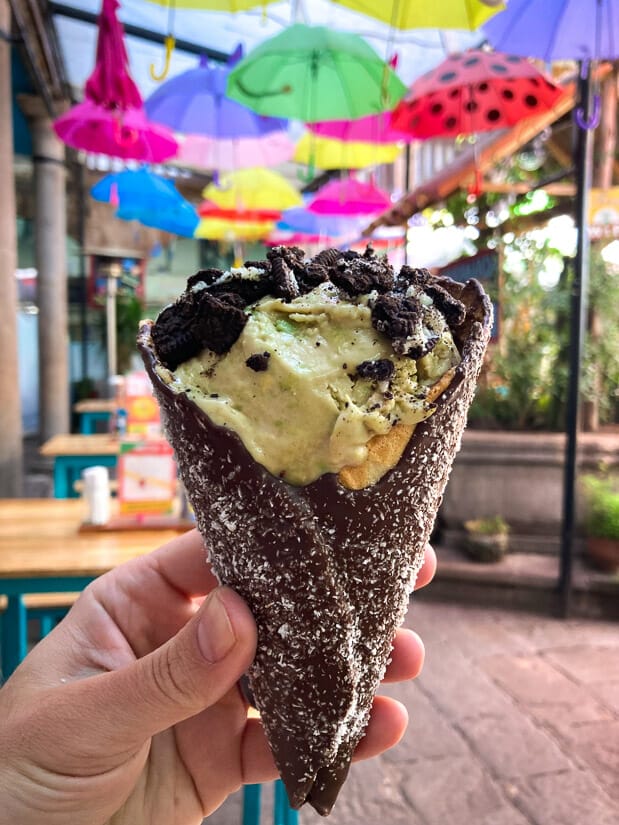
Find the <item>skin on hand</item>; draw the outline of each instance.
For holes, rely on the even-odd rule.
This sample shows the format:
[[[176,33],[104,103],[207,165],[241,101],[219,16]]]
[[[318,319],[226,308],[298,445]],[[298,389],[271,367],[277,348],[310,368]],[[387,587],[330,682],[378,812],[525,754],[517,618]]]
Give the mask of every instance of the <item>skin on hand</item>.
[[[23,825],[104,825],[197,825],[243,784],[270,781],[278,776],[259,718],[250,715],[237,683],[253,659],[256,641],[255,623],[245,602],[229,588],[220,587],[205,561],[201,537],[193,530],[151,553],[119,567],[91,583],[56,629],[38,644],[0,691],[0,818]],[[399,742],[407,723],[406,709],[392,698],[376,697],[368,729],[355,754],[355,760],[373,757]],[[415,632],[401,628],[397,634],[385,681],[400,681],[417,676],[423,664],[424,646]],[[434,575],[437,560],[429,547],[416,587],[425,586]]]

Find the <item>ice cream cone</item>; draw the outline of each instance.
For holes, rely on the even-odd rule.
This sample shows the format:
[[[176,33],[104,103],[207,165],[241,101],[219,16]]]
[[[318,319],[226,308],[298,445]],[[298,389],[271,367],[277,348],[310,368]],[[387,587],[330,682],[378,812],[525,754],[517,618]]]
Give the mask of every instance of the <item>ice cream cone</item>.
[[[386,667],[396,629],[402,622],[461,436],[490,332],[492,311],[487,297],[476,280],[463,285],[443,278],[438,283],[465,305],[466,318],[453,332],[462,360],[435,389],[435,411],[423,422],[376,439],[364,466],[326,474],[304,486],[294,486],[275,476],[253,459],[235,432],[216,425],[185,393],[171,389],[171,374],[159,360],[152,339],[152,321],[141,324],[139,346],[161,408],[167,435],[176,453],[181,476],[217,576],[247,600],[258,625],[258,650],[249,674],[251,688],[278,767],[293,807],[309,802],[320,814],[328,814],[346,777],[353,752],[367,725],[372,701]]]

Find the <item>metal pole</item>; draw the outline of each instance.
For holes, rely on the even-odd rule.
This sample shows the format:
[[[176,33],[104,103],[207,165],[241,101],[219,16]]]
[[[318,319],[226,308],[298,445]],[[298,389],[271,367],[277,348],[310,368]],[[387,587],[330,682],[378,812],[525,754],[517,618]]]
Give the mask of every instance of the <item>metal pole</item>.
[[[111,386],[111,379],[117,375],[118,368],[117,363],[117,331],[116,308],[117,286],[117,276],[112,264],[107,275],[106,306],[107,357],[108,365],[108,386]]]
[[[586,330],[587,302],[589,274],[588,202],[592,170],[592,128],[584,128],[576,117],[575,163],[577,188],[575,210],[575,218],[577,229],[577,245],[571,297],[569,363],[566,417],[566,439],[564,465],[563,502],[559,587],[561,615],[565,618],[569,615],[571,602],[573,567],[573,546],[575,527],[575,495],[577,464],[577,438],[579,427],[579,402],[582,355]],[[590,118],[592,103],[590,70],[587,63],[581,72],[579,80],[580,110],[586,120]]]

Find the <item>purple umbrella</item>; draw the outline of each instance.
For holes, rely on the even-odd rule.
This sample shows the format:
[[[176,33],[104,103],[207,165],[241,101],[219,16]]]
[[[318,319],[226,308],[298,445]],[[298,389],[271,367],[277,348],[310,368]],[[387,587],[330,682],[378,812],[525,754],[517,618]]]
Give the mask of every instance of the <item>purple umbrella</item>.
[[[211,65],[203,58],[198,66],[166,81],[146,100],[145,107],[150,118],[182,133],[203,135],[219,139],[234,139],[242,137],[258,137],[278,131],[286,131],[287,121],[280,118],[261,116],[226,96],[226,83],[233,65]]]
[[[541,58],[547,61],[562,60],[619,59],[619,0],[542,0],[509,0],[508,7],[488,21],[483,28],[494,48],[513,54]]]

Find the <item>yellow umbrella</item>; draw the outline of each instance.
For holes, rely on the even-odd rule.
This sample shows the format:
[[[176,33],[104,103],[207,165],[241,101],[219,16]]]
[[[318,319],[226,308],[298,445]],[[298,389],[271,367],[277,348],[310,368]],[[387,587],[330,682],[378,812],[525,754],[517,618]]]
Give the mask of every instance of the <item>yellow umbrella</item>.
[[[475,30],[492,16],[505,7],[503,0],[441,0],[437,2],[410,2],[410,0],[332,0],[338,4],[380,20],[398,29],[434,28]]]
[[[296,162],[321,169],[358,169],[381,164],[392,163],[402,151],[402,145],[386,143],[378,144],[353,141],[351,142],[305,133],[296,146],[294,157]]]
[[[242,221],[226,220],[218,218],[203,218],[198,225],[193,237],[232,242],[237,241],[255,241],[264,238],[271,233],[275,225],[273,221]]]
[[[302,199],[298,191],[280,174],[263,168],[251,168],[232,172],[221,176],[217,184],[211,183],[203,191],[203,197],[215,204],[222,209],[269,210],[282,210],[296,206],[301,205]]]

